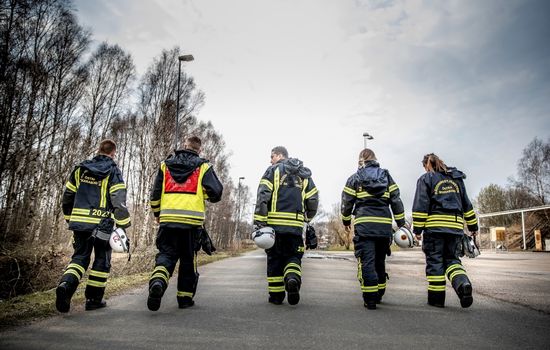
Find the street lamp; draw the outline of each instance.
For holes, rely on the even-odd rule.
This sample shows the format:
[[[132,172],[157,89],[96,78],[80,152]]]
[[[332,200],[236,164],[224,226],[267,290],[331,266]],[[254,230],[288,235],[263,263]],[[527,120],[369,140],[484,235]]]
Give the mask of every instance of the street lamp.
[[[188,54],[190,55],[180,55],[178,58],[179,64],[178,73],[177,94],[176,109],[175,132],[175,145],[174,150],[177,151],[178,149],[179,117],[180,90],[181,70],[181,63],[184,62],[189,62],[194,60],[194,59],[193,55]]]
[[[364,141],[364,148],[367,148],[367,140],[372,140],[373,138],[374,137],[369,134],[370,133],[365,132],[363,133]]]

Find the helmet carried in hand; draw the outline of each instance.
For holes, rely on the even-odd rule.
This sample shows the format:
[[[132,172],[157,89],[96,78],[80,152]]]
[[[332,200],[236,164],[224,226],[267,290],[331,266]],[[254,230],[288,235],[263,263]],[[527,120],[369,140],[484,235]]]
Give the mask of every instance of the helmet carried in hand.
[[[411,248],[415,246],[415,242],[414,237],[410,230],[407,227],[403,226],[396,231],[393,236],[395,244],[401,248]]]
[[[114,252],[121,253],[128,252],[129,250],[129,240],[127,235],[125,231],[121,228],[116,228],[111,234],[109,241],[109,243],[111,247]]]
[[[259,248],[266,249],[273,247],[275,240],[275,233],[274,229],[268,226],[260,228],[253,232],[251,236],[252,239]]]

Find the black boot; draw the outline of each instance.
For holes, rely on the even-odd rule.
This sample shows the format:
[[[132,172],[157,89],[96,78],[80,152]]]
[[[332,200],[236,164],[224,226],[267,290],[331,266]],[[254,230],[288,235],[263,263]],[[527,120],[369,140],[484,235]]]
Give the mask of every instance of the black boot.
[[[159,280],[157,280],[150,284],[148,299],[147,301],[147,305],[148,309],[152,311],[156,311],[160,308],[161,302],[162,297],[164,292],[164,287],[163,283]]]
[[[445,303],[445,292],[434,292],[429,290],[428,293],[428,304],[436,307],[443,308]]]
[[[195,303],[193,299],[189,297],[178,297],[177,302],[178,300],[178,307],[181,309],[188,308],[194,306]]]
[[[286,282],[285,288],[287,292],[287,299],[289,304],[291,305],[295,305],[299,303],[300,298],[299,291],[300,287],[299,282],[296,278],[289,278]]]
[[[61,282],[56,289],[56,309],[60,312],[65,313],[69,312],[70,308],[71,294],[67,282]]]
[[[374,310],[378,307],[376,306],[378,299],[378,292],[363,292],[364,307],[365,307],[370,310]]]
[[[460,300],[461,307],[463,308],[467,308],[471,306],[473,302],[472,291],[472,286],[469,282],[465,282],[460,285],[457,289],[457,293]]]
[[[87,299],[85,305],[85,310],[88,311],[94,310],[106,307],[107,304],[106,301],[105,301],[101,299]]]

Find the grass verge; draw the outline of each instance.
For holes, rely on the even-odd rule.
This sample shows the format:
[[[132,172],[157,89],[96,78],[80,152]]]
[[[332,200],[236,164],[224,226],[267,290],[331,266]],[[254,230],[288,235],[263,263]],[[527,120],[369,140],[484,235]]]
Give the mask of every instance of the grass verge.
[[[49,290],[16,297],[6,300],[0,302],[0,331],[10,327],[23,325],[58,313],[55,307],[55,288]],[[147,272],[110,278],[109,278],[105,294],[106,299],[112,296],[122,294],[132,289],[137,288],[146,284],[150,276],[150,271]],[[203,265],[229,257],[239,255],[245,251],[235,252],[218,252],[211,256],[199,254],[198,259],[199,266]],[[84,300],[85,302],[84,293],[86,282],[86,278],[82,279],[76,292],[72,299],[71,306],[71,311],[76,310],[83,310]]]

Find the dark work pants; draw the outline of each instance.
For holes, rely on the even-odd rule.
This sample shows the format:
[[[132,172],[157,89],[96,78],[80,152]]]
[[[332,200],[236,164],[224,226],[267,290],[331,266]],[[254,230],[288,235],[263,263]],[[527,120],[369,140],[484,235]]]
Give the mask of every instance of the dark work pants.
[[[364,301],[379,301],[385,292],[387,276],[385,266],[385,261],[391,239],[387,237],[369,237],[355,236],[353,240],[354,244],[355,255],[358,261],[358,279],[361,285]]]
[[[469,280],[458,256],[461,246],[462,236],[458,235],[441,233],[432,233],[426,232],[423,237],[422,248],[426,257],[426,274],[428,282],[428,302],[433,303],[437,303],[443,305],[445,301],[445,287],[446,283],[445,279],[446,275],[456,292],[458,287]]]
[[[169,280],[173,273],[179,259],[179,265],[177,287],[177,298],[179,303],[193,298],[196,292],[199,275],[197,268],[196,252],[194,248],[195,244],[196,229],[192,228],[185,229],[165,228],[161,227],[159,229],[156,241],[156,245],[159,251],[156,257],[156,265],[152,273],[150,280],[150,285],[159,279],[163,284],[163,289],[166,290]]]
[[[300,287],[301,283],[301,262],[304,252],[304,244],[301,236],[290,234],[283,234],[277,233],[275,237],[275,243],[273,247],[266,250],[267,258],[267,271],[268,289],[270,297],[275,301],[283,301],[285,297],[285,281],[292,278],[297,280]]]
[[[60,282],[67,282],[69,295],[74,294],[79,283],[86,271],[90,263],[92,251],[94,252],[94,260],[88,278],[85,291],[85,295],[86,299],[102,300],[111,266],[110,262],[112,250],[108,241],[92,237],[92,232],[84,231],[73,231],[73,244],[74,252],[70,262],[61,278]]]

